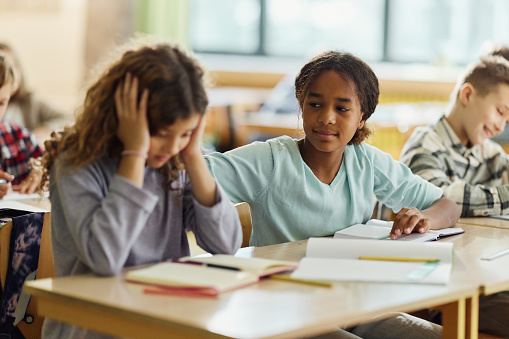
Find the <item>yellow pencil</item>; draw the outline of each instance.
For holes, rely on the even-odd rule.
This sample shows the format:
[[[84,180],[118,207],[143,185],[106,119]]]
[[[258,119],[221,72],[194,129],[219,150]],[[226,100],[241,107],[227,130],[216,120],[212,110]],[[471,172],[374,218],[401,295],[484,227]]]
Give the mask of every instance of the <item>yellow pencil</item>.
[[[302,279],[292,278],[292,277],[288,275],[277,274],[273,274],[268,276],[269,278],[293,282],[306,284],[327,287],[333,287],[333,283],[332,282],[313,280]]]
[[[439,260],[440,259],[426,258],[416,258],[396,257],[384,257],[364,256],[360,256],[359,259],[362,260],[373,260],[390,261],[394,261],[415,262],[438,262]]]

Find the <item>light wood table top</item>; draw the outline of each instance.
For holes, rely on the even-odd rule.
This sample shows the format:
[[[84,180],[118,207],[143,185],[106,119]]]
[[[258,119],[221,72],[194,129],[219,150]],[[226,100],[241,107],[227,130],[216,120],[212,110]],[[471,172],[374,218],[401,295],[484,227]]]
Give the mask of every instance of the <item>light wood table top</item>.
[[[485,217],[474,217],[472,218],[462,218],[461,217],[457,224],[467,224],[481,226],[496,227],[498,228],[509,229],[509,220],[499,219],[501,218]]]
[[[331,288],[270,279],[265,279],[258,284],[223,294],[216,298],[200,298],[146,295],[142,292],[143,286],[124,282],[124,275],[112,277],[98,277],[92,274],[51,279],[45,279],[26,283],[25,288],[37,298],[40,315],[114,335],[138,338],[171,336],[190,337],[278,338],[313,335],[329,331],[339,325],[352,325],[368,321],[374,316],[394,311],[409,312],[444,304],[444,332],[455,337],[465,337],[465,319],[469,318],[472,302],[475,308],[479,287],[468,280],[454,279],[447,285],[436,285],[365,283],[337,283]],[[295,242],[255,248],[251,247],[240,249],[237,255],[244,257],[262,257],[297,261],[305,255],[306,240]],[[477,323],[467,320],[467,337],[477,333]]]
[[[492,260],[482,260],[481,258],[485,257],[509,248],[509,230],[502,228],[463,224],[458,223],[457,226],[464,229],[465,233],[450,238],[446,238],[440,241],[454,241],[454,258],[453,279],[473,281],[481,287],[480,293],[491,294],[507,290],[509,290],[509,258],[509,254]]]

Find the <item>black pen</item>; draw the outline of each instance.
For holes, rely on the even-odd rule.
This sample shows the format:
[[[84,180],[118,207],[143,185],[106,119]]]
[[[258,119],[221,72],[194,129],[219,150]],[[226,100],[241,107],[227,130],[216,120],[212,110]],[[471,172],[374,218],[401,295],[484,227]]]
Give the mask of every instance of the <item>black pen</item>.
[[[198,265],[215,268],[226,269],[236,271],[241,271],[241,269],[236,267],[220,265],[218,264],[207,263],[194,261],[188,260],[184,261],[174,260],[172,261],[175,262],[185,264]]]

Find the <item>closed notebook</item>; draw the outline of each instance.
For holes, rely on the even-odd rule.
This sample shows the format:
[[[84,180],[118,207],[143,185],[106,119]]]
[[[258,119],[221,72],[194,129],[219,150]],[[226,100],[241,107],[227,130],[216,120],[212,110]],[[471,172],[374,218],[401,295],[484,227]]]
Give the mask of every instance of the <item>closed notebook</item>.
[[[129,271],[126,275],[126,281],[150,285],[152,288],[145,289],[146,293],[200,296],[214,296],[224,292],[250,285],[257,283],[263,276],[293,269],[297,266],[297,262],[282,261],[258,258],[239,258],[229,255],[216,255],[208,257],[190,257],[182,258],[176,262],[164,262],[148,267]]]
[[[336,239],[371,239],[376,240],[389,239],[390,233],[394,222],[372,219],[365,224],[356,224],[341,230],[335,232],[334,237]],[[464,229],[455,227],[453,228],[447,228],[436,230],[430,230],[425,233],[413,233],[400,235],[396,240],[403,241],[424,242],[437,240],[441,238],[454,235],[464,233]]]
[[[311,238],[307,242],[306,256],[300,262],[298,267],[292,274],[292,278],[301,279],[332,281],[353,281],[405,283],[444,284],[448,282],[451,274],[453,246],[452,242],[431,242],[419,243],[379,241],[348,239]]]

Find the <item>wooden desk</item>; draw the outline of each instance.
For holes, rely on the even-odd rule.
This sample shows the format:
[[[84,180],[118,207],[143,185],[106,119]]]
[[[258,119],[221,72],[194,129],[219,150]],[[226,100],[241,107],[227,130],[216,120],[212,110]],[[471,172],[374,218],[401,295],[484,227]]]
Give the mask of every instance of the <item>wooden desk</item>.
[[[462,218],[457,222],[460,224],[465,224],[481,226],[494,227],[498,228],[509,229],[509,220],[505,220],[496,218],[488,217],[475,217],[473,218]]]
[[[477,321],[471,321],[469,317],[477,319],[476,306],[479,286],[466,279],[455,279],[448,285],[389,284],[369,283],[337,283],[331,288],[267,279],[256,285],[226,293],[216,298],[197,298],[170,296],[143,295],[141,285],[125,283],[122,275],[114,277],[101,277],[86,275],[41,280],[26,283],[25,287],[38,301],[38,310],[41,315],[76,325],[115,335],[137,338],[158,337],[200,338],[215,337],[256,338],[278,338],[314,335],[330,331],[338,325],[351,325],[370,321],[374,316],[394,311],[410,312],[443,304],[444,338],[477,337]],[[240,249],[237,255],[244,257],[261,257],[290,260],[298,260],[304,256],[306,241],[294,242],[256,248],[251,247]]]
[[[480,292],[486,294],[491,294],[509,290],[509,262],[509,255],[502,256],[496,259],[488,261],[479,258],[490,255],[509,248],[509,230],[504,228],[492,227],[458,223],[457,226],[461,227],[465,230],[464,234],[455,237],[454,242],[454,257],[455,274],[460,278],[476,281],[480,286]],[[441,241],[449,241],[447,238]]]

